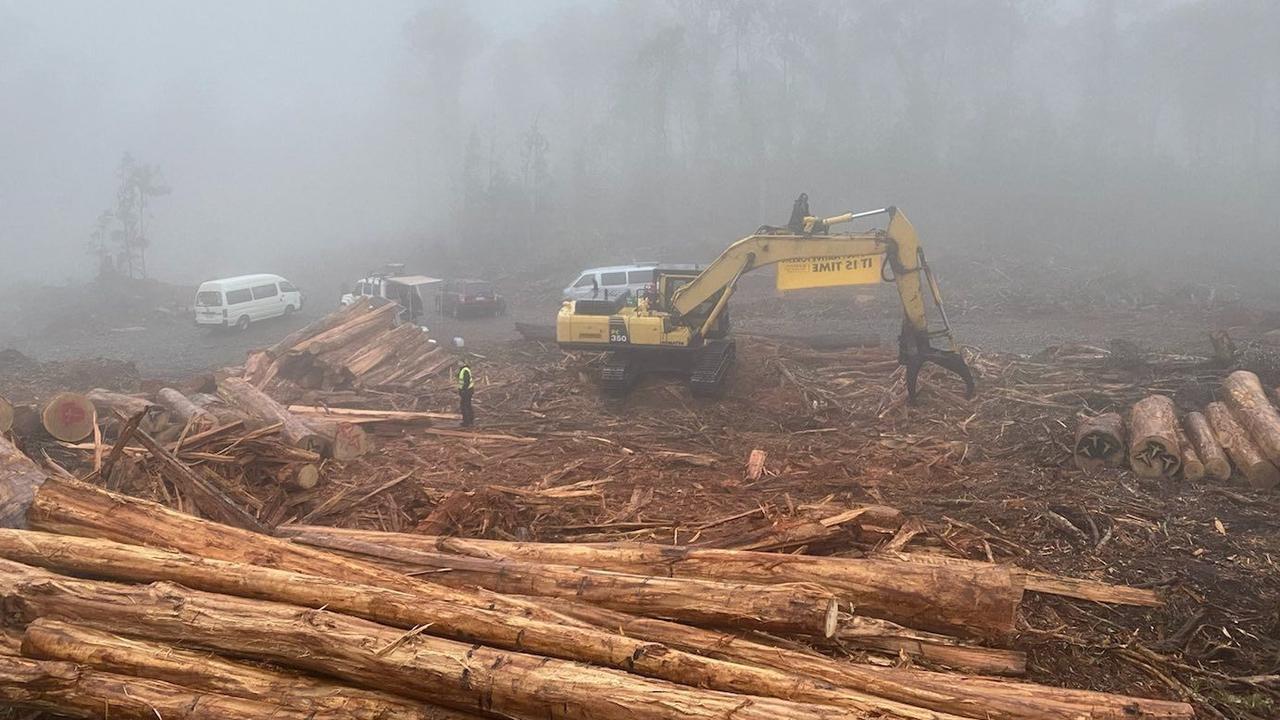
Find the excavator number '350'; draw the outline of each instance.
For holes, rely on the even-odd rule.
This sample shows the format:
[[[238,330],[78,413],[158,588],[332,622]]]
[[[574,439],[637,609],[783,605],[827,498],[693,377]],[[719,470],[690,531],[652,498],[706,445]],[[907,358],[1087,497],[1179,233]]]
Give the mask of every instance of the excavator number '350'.
[[[657,371],[684,373],[694,395],[713,396],[722,392],[735,355],[735,343],[728,335],[727,304],[739,279],[747,272],[773,264],[808,260],[805,269],[853,270],[840,285],[885,280],[895,282],[905,314],[899,340],[899,362],[905,366],[909,398],[916,399],[918,374],[927,361],[957,374],[965,382],[967,395],[973,396],[975,380],[955,345],[937,284],[927,264],[913,227],[902,212],[894,207],[821,219],[807,214],[807,196],[800,196],[788,227],[765,226],[731,245],[702,272],[657,269],[652,289],[633,299],[625,295],[611,300],[565,300],[557,316],[556,339],[562,348],[608,351],[601,377],[604,390],[611,394],[625,394],[643,373]],[[829,227],[860,218],[886,217],[885,228],[855,233],[830,233]],[[926,285],[940,317],[941,329],[929,330],[923,293]],[[949,349],[933,348],[931,339],[946,338]]]

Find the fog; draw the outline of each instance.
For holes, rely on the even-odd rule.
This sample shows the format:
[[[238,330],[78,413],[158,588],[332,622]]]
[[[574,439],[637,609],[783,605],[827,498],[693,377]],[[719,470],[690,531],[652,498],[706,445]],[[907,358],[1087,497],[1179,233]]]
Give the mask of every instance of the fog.
[[[115,205],[122,156],[156,167],[170,192],[148,199],[146,273],[185,284],[213,275],[252,271],[348,276],[389,259],[478,273],[567,268],[636,258],[703,259],[761,223],[784,223],[795,195],[807,191],[818,214],[896,204],[912,215],[932,252],[1033,257],[1094,252],[1124,264],[1260,258],[1280,240],[1280,4],[1268,0],[762,1],[349,2],[0,1],[0,278],[54,284],[91,278],[100,266],[88,249],[96,218]]]

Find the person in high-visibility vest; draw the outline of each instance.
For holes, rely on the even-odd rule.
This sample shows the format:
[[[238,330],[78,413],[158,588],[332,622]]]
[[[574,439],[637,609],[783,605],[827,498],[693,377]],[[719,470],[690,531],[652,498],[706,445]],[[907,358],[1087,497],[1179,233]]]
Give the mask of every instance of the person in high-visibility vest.
[[[468,427],[472,426],[474,419],[472,404],[473,384],[473,377],[468,360],[464,358],[458,373],[460,405],[460,410],[462,417],[462,427]]]

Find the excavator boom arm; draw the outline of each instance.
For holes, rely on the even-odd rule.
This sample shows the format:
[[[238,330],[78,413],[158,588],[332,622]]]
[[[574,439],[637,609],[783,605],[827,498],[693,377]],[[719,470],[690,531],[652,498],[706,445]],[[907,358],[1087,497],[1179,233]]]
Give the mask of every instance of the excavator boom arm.
[[[678,317],[686,318],[698,307],[720,292],[720,298],[697,333],[704,336],[723,310],[739,278],[751,270],[785,261],[818,257],[883,255],[892,270],[904,313],[903,327],[899,339],[899,361],[906,366],[906,381],[909,397],[915,398],[918,375],[924,363],[931,362],[955,373],[965,382],[967,394],[972,396],[975,386],[972,374],[963,358],[954,348],[938,349],[931,346],[927,319],[922,276],[927,274],[915,229],[903,213],[892,207],[860,214],[852,212],[824,219],[806,218],[806,227],[818,227],[824,230],[832,225],[881,214],[889,217],[885,229],[862,233],[836,234],[756,234],[735,242],[698,276],[673,294],[670,310]],[[930,275],[929,280],[935,303],[941,310],[941,297]],[[949,329],[941,331],[950,339]]]
[[[926,320],[920,275],[919,244],[914,228],[903,213],[892,207],[872,213],[849,213],[825,220],[829,224],[882,213],[889,215],[889,221],[885,230],[862,233],[831,235],[792,235],[757,234],[742,239],[732,244],[696,278],[675,293],[671,302],[671,311],[678,316],[684,317],[722,290],[729,290],[739,276],[755,269],[785,261],[816,257],[885,255],[895,276],[907,323],[917,331],[926,332]]]

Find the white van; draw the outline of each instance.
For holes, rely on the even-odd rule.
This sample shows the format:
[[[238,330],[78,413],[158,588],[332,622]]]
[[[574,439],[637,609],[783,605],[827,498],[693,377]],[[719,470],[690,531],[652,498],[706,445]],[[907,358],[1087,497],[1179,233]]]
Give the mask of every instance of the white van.
[[[645,262],[625,265],[592,268],[585,270],[567,287],[563,289],[563,298],[574,300],[582,299],[587,300],[594,299],[607,300],[616,298],[623,293],[628,292],[634,297],[648,285],[653,284],[656,269],[700,271],[703,266],[692,264],[662,264],[655,262]]]
[[[195,317],[197,325],[228,327],[235,327],[242,330],[248,328],[251,323],[273,317],[291,314],[302,308],[302,296],[298,289],[285,278],[270,274],[255,274],[208,281],[201,284],[198,289],[195,302]]]

